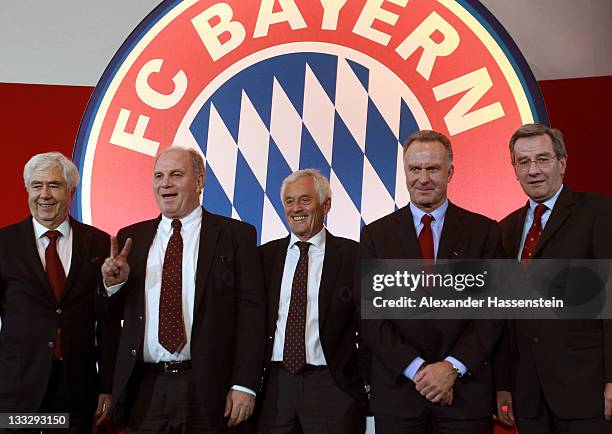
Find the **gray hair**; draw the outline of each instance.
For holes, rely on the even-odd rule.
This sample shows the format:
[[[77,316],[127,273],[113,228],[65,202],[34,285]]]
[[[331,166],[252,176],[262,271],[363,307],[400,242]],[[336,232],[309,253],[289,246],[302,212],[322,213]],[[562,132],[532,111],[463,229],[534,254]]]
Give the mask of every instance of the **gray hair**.
[[[287,185],[307,176],[311,177],[313,180],[315,188],[319,197],[320,205],[332,196],[329,180],[317,169],[313,168],[299,170],[294,172],[285,178],[282,183],[280,193],[281,202],[283,202],[283,197],[285,189]]]
[[[158,155],[155,160],[154,164],[156,164],[159,158],[163,155],[168,152],[175,151],[183,151],[188,153],[194,174],[197,176],[204,175],[205,173],[205,168],[204,161],[202,157],[198,151],[192,148],[185,147],[181,146],[171,146]]]
[[[535,124],[525,124],[518,128],[510,138],[509,147],[512,161],[514,162],[514,148],[516,141],[522,138],[544,135],[549,136],[552,142],[554,152],[556,157],[567,157],[567,151],[564,142],[563,135],[559,129],[551,128],[541,124],[533,123]]]
[[[67,185],[68,189],[71,191],[75,189],[80,180],[78,169],[74,163],[60,152],[48,152],[35,155],[24,165],[23,176],[26,189],[29,188],[30,181],[32,173],[36,170],[48,169],[54,167],[60,167],[62,170],[62,176]]]

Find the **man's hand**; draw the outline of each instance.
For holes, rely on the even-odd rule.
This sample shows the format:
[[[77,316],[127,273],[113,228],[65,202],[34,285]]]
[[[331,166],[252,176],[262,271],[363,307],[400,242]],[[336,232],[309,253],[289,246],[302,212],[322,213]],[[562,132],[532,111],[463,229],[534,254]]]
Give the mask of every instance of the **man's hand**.
[[[497,405],[497,416],[500,421],[505,424],[511,426],[515,425],[515,420],[513,412],[512,401],[512,394],[508,391],[496,391]]]
[[[447,361],[443,361],[430,364],[425,366],[417,372],[414,379],[416,386],[416,390],[430,401],[436,403],[441,401],[453,387],[456,379],[457,375],[451,363]]]
[[[241,423],[250,417],[253,412],[255,404],[255,396],[248,393],[232,389],[229,392],[226,398],[226,403],[224,417],[229,417],[228,423],[228,427],[232,427]]]
[[[604,416],[607,421],[608,421],[612,420],[612,383],[606,383],[604,391]]]
[[[98,397],[98,403],[95,415],[95,420],[96,426],[100,425],[107,417],[110,409],[111,403],[111,394],[100,394]]]
[[[125,282],[128,278],[130,269],[127,261],[127,257],[130,251],[132,243],[132,239],[128,238],[120,252],[119,249],[117,238],[111,235],[110,242],[110,257],[105,260],[101,268],[102,276],[106,285],[109,287]]]
[[[440,403],[441,406],[448,406],[452,405],[454,393],[452,387],[447,394],[443,396],[439,403]]]

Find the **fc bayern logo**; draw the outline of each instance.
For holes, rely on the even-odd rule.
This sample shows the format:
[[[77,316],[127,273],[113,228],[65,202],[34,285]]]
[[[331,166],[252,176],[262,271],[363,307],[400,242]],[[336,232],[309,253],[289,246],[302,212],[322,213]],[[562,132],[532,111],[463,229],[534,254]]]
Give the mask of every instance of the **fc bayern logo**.
[[[85,221],[114,233],[120,227],[158,214],[151,190],[151,175],[155,156],[168,147],[177,145],[197,148],[206,160],[205,207],[211,211],[243,220],[257,227],[261,243],[287,234],[279,193],[281,181],[294,170],[315,166],[330,179],[333,195],[327,226],[336,235],[358,239],[360,227],[408,203],[402,164],[401,143],[417,129],[433,129],[447,134],[453,143],[455,172],[448,195],[460,205],[496,218],[523,202],[523,196],[513,179],[506,143],[514,130],[524,122],[548,123],[544,106],[533,76],[512,40],[489,12],[475,0],[224,0],[163,1],[133,32],[114,57],[97,86],[81,125],[74,156],[83,176],[73,213]]]

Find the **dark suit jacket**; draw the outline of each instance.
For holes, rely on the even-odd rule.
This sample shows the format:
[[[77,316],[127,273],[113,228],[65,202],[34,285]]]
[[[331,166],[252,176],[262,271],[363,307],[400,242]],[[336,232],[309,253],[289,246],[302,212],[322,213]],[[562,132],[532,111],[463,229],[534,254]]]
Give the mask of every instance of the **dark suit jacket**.
[[[454,387],[454,403],[450,406],[440,408],[446,417],[459,419],[485,417],[493,413],[494,399],[490,355],[503,329],[503,321],[458,320],[362,320],[362,331],[364,339],[372,352],[371,383],[371,410],[376,414],[409,417],[418,417],[425,412],[428,401],[417,392],[414,383],[403,375],[403,371],[415,357],[420,356],[428,363],[437,362],[450,355],[462,362],[469,370],[469,374],[457,380]],[[499,232],[496,222],[485,217],[468,211],[449,203],[438,250],[437,259],[463,259],[498,258],[502,255]],[[417,237],[410,208],[407,206],[364,227],[361,234],[361,259],[420,259]]]
[[[363,379],[360,374],[360,363],[357,350],[357,336],[360,317],[359,310],[360,299],[354,280],[358,259],[358,244],[354,241],[334,236],[327,231],[326,235],[325,254],[319,291],[319,331],[322,348],[329,368],[336,385],[344,391],[362,402],[366,399]],[[265,277],[265,287],[268,306],[266,329],[267,336],[265,357],[268,372],[272,354],[278,311],[282,276],[290,237],[271,241],[261,246],[259,250]]]
[[[199,403],[211,422],[211,430],[226,426],[223,416],[226,396],[232,385],[239,385],[258,391],[262,369],[264,341],[265,303],[260,265],[256,249],[256,231],[252,226],[242,222],[203,211],[203,215],[197,263],[196,287],[193,326],[191,333],[191,357]],[[121,246],[129,236],[134,240],[128,259],[131,268],[129,279],[115,296],[125,304],[123,317],[124,321],[113,387],[113,419],[119,423],[126,423],[140,380],[136,362],[142,355],[145,326],[144,320],[145,310],[144,286],[147,257],[161,217],[152,220],[141,222],[120,230],[117,237]]]
[[[538,409],[541,387],[549,406],[557,416],[564,418],[581,418],[598,417],[603,414],[603,395],[604,383],[612,382],[612,320],[521,320],[509,322],[507,338],[511,377],[511,384],[505,384],[501,374],[497,390],[505,389],[509,386],[514,389],[514,409],[520,417],[533,417]],[[595,258],[612,258],[612,199],[601,195],[575,192],[564,186],[545,226],[533,257],[534,259]],[[504,248],[508,258],[517,259],[528,204],[508,215],[500,224]]]
[[[2,319],[0,334],[0,412],[37,412],[48,384],[53,356],[53,345],[57,326],[61,328],[61,343],[65,381],[71,401],[71,410],[89,418],[93,417],[98,393],[110,393],[120,324],[110,322],[106,304],[108,300],[98,294],[101,262],[109,255],[109,236],[100,230],[70,219],[73,234],[72,257],[64,291],[59,304],[55,299],[37,250],[32,218],[30,217],[21,222],[0,230],[0,315]],[[100,376],[95,364],[99,364]]]

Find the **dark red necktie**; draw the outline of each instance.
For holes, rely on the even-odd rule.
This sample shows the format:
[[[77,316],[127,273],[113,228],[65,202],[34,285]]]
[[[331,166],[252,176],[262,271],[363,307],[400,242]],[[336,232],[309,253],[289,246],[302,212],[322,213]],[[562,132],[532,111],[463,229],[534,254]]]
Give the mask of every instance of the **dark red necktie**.
[[[158,339],[160,344],[171,353],[179,353],[186,343],[186,336],[182,306],[182,264],[183,242],[180,231],[181,229],[181,221],[177,219],[173,219],[171,224],[173,232],[167,245],[163,264],[159,311],[159,320]]]
[[[533,222],[526,236],[521,256],[521,262],[525,265],[527,265],[535,252],[538,242],[542,232],[542,226],[541,217],[548,208],[543,204],[538,204],[535,209]]]
[[[431,222],[435,220],[433,216],[426,214],[424,214],[421,220],[423,227],[418,237],[419,248],[421,259],[426,260],[433,260],[435,257],[434,252],[434,248],[433,233],[431,227]]]
[[[49,283],[53,291],[57,303],[59,303],[65,285],[66,277],[65,271],[58,254],[57,247],[57,241],[62,235],[62,233],[56,230],[50,230],[44,234],[49,240],[49,244],[45,251],[45,258],[46,272]],[[60,330],[59,326],[56,330],[56,336],[54,348],[54,357],[57,359],[61,359]]]
[[[303,368],[306,363],[305,344],[305,334],[307,303],[308,258],[308,251],[311,244],[307,242],[299,241],[296,244],[300,250],[300,254],[293,278],[290,303],[285,330],[285,336],[283,354],[283,366],[286,370],[295,375]]]

